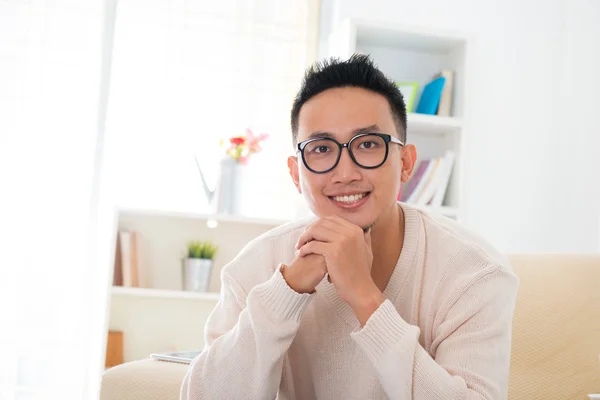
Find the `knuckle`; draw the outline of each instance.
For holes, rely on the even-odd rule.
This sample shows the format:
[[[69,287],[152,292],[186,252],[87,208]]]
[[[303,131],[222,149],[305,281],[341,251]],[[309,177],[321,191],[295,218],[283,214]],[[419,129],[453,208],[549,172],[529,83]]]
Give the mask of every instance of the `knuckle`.
[[[340,245],[335,245],[333,248],[333,254],[335,257],[339,257],[342,253],[342,250]]]
[[[344,244],[345,245],[353,245],[356,241],[356,237],[354,236],[345,236],[342,241]]]

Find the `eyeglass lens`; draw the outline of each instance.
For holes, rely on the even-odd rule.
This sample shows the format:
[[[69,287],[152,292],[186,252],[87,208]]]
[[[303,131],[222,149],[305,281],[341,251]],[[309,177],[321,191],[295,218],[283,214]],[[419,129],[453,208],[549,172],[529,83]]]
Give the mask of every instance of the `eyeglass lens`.
[[[333,140],[324,138],[310,142],[305,146],[303,156],[309,168],[315,171],[320,172],[326,171],[334,167],[340,156],[341,147]],[[379,165],[384,161],[386,154],[386,143],[384,139],[379,136],[373,135],[363,135],[355,138],[349,146],[349,150],[357,163],[361,166],[366,167],[374,167]]]

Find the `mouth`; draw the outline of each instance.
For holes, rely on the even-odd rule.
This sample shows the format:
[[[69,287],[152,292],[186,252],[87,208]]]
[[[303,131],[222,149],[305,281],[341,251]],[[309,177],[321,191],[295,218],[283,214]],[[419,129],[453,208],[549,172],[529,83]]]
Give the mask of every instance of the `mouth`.
[[[327,197],[335,204],[340,207],[348,209],[349,208],[355,208],[359,207],[365,203],[368,199],[371,192],[363,192],[359,193],[347,194],[343,195],[329,196]]]

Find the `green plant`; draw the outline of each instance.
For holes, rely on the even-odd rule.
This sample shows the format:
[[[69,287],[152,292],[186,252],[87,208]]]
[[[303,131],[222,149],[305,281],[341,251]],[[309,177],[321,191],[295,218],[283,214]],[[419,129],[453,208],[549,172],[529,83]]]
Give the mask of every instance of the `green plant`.
[[[218,247],[209,242],[194,241],[190,241],[187,246],[188,250],[188,258],[202,259],[206,259],[213,260],[218,250]]]

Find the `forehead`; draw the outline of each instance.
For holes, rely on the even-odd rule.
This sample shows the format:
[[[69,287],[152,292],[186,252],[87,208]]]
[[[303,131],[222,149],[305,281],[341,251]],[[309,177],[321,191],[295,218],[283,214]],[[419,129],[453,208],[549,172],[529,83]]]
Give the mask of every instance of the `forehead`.
[[[308,138],[315,132],[326,132],[340,140],[348,140],[355,130],[374,125],[378,125],[381,133],[395,134],[395,127],[389,103],[385,97],[377,93],[362,88],[349,87],[329,89],[313,97],[304,104],[300,111],[298,121],[298,143]]]

